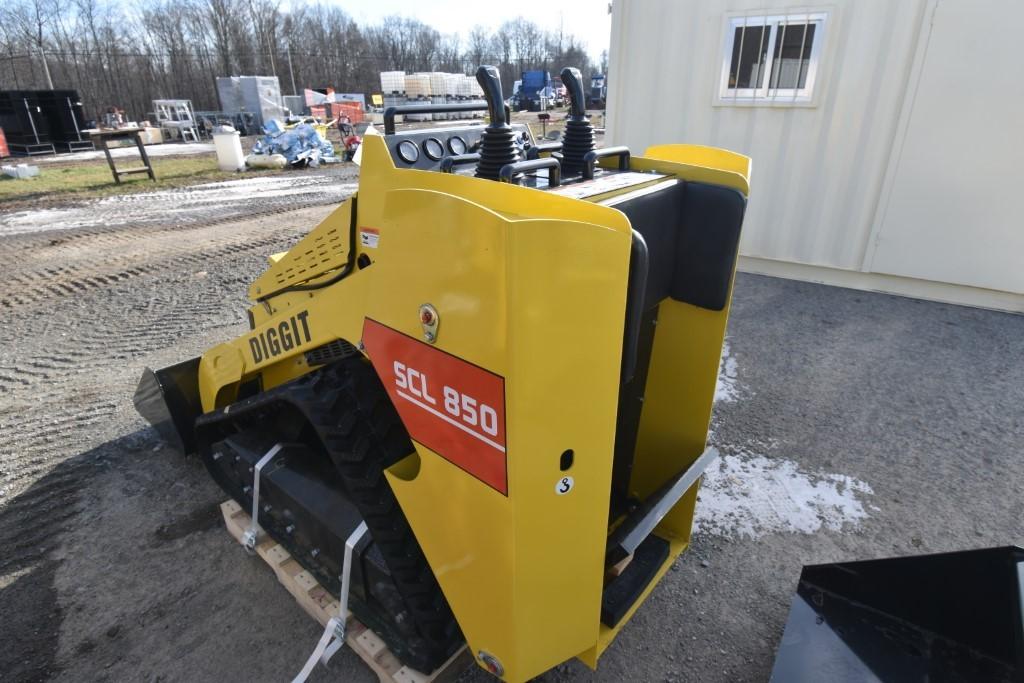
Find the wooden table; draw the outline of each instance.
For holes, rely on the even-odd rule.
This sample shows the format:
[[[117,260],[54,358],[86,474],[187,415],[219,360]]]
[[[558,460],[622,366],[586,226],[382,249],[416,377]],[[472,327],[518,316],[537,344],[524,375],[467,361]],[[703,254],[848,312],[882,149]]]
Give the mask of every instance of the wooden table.
[[[116,183],[120,184],[122,175],[141,173],[147,173],[150,179],[155,182],[156,178],[149,158],[142,140],[142,128],[129,128],[90,130],[86,131],[90,136],[94,145],[103,150]],[[134,140],[140,154],[143,166],[119,170],[115,164],[108,146],[109,140],[123,140],[126,139]]]

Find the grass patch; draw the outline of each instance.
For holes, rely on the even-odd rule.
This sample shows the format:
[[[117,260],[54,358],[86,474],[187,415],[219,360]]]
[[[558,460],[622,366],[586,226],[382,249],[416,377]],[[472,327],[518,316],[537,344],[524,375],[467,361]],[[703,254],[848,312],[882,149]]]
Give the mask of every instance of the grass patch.
[[[116,184],[105,159],[68,165],[39,164],[40,176],[28,179],[15,179],[4,175],[0,176],[0,202],[5,206],[43,200],[50,202],[92,198],[165,189],[240,178],[243,174],[218,170],[215,156],[206,154],[186,157],[150,158],[158,182],[152,182],[145,173],[122,177],[121,185]],[[131,168],[141,165],[139,158],[114,159],[119,168]],[[244,172],[246,177],[256,174],[272,174],[282,172],[275,169],[254,169]]]

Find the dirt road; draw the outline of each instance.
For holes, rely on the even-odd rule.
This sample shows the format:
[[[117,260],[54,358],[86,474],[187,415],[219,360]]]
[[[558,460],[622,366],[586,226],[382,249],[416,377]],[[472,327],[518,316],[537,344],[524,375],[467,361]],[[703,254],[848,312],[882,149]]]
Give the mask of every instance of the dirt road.
[[[0,434],[0,615],[0,677],[4,680],[127,680],[278,679],[301,664],[305,642],[286,663],[268,657],[269,669],[239,665],[252,651],[265,648],[264,636],[281,643],[312,638],[315,629],[297,612],[286,619],[292,626],[256,625],[253,615],[262,605],[277,604],[287,615],[290,601],[260,581],[261,568],[230,552],[222,553],[217,504],[223,497],[197,464],[172,457],[132,411],[130,395],[143,365],[166,365],[244,329],[244,285],[262,270],[266,254],[286,249],[348,194],[344,180],[335,179],[333,191],[299,199],[318,206],[281,213],[280,194],[228,204],[195,203],[195,212],[160,212],[175,199],[161,196],[139,209],[148,220],[113,220],[103,203],[62,209],[80,215],[77,225],[46,225],[56,209],[40,213],[28,230],[7,230],[0,243],[6,278],[0,286]],[[238,216],[246,208],[258,216],[241,221],[210,222],[214,215]],[[203,557],[220,555],[234,569],[226,575]],[[181,192],[176,205],[182,209],[200,190]],[[249,605],[241,614],[223,608],[241,600]],[[253,573],[239,592],[237,569]],[[11,214],[0,216],[0,231],[11,224]]]
[[[274,197],[261,204],[258,195],[223,206],[212,202],[194,213],[141,210],[130,219],[101,207],[71,226],[47,224],[45,215],[11,230],[11,215],[0,216],[0,252],[5,276],[0,285],[0,622],[0,679],[7,681],[283,681],[296,674],[320,633],[260,562],[245,555],[222,528],[216,505],[225,498],[195,460],[183,460],[165,448],[132,409],[131,396],[142,367],[175,363],[245,330],[245,287],[263,269],[265,255],[285,248],[331,210],[331,203],[288,211]],[[545,680],[754,681],[767,679],[801,564],[1023,542],[1024,463],[1018,453],[1024,438],[1024,368],[1021,364],[1024,317],[744,275],[739,276],[712,437],[723,453],[702,490],[694,543],[602,660],[596,675],[573,661],[544,676]],[[375,681],[345,649],[315,680]],[[276,212],[240,219],[244,209]],[[318,201],[337,202],[345,189]],[[466,680],[488,680],[474,670]]]

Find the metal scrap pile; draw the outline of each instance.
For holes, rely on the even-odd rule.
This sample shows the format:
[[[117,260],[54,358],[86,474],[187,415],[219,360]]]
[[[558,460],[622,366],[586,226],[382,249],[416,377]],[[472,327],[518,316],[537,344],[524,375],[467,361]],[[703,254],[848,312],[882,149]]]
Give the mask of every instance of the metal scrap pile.
[[[339,161],[332,144],[328,141],[310,123],[300,123],[293,127],[287,128],[277,119],[268,122],[264,127],[265,134],[257,139],[252,150],[252,155],[263,156],[281,155],[287,163],[293,166],[306,166],[317,167],[321,162],[334,163]]]

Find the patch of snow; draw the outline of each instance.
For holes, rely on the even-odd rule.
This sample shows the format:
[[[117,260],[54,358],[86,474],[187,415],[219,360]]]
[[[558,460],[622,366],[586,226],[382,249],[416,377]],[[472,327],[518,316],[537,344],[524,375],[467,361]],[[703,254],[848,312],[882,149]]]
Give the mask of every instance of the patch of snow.
[[[735,402],[739,396],[740,391],[737,382],[737,372],[738,368],[736,359],[731,356],[729,343],[727,339],[723,344],[718,377],[714,397],[714,402]]]
[[[735,539],[760,537],[772,533],[814,533],[820,530],[841,531],[856,528],[868,515],[868,509],[878,509],[865,503],[864,497],[873,494],[870,484],[843,474],[804,471],[794,460],[741,451],[735,454],[721,456],[706,471],[698,498],[693,531]]]
[[[731,454],[721,456],[706,471],[699,493],[694,522],[694,532],[735,539],[755,538],[774,533],[814,533],[822,530],[845,531],[856,529],[875,507],[864,499],[874,493],[868,483],[843,474],[805,470],[795,461],[770,454],[779,446],[774,440],[755,437],[745,439],[743,444],[721,444],[715,430],[717,419],[714,415],[708,441]],[[729,341],[724,341],[714,399],[716,403],[733,403],[752,393],[739,380],[739,367],[731,352]]]
[[[152,157],[158,157],[174,155],[191,155],[215,152],[215,145],[211,143],[165,143],[145,145],[147,156]],[[85,161],[104,159],[106,155],[100,150],[93,150],[43,157],[39,157],[35,160],[44,163],[52,162]],[[134,143],[123,147],[115,147],[110,149],[112,158],[139,157],[138,149]]]
[[[227,209],[240,207],[257,197],[262,201],[271,198],[316,196],[317,200],[340,202],[359,187],[353,182],[342,183],[330,176],[295,173],[270,176],[259,176],[201,184],[189,187],[113,196],[61,208],[19,211],[0,215],[0,235],[13,235],[45,231],[74,229],[96,225],[114,226],[136,223],[150,223],[170,214],[181,215],[196,212],[208,212],[211,205],[223,206]]]

